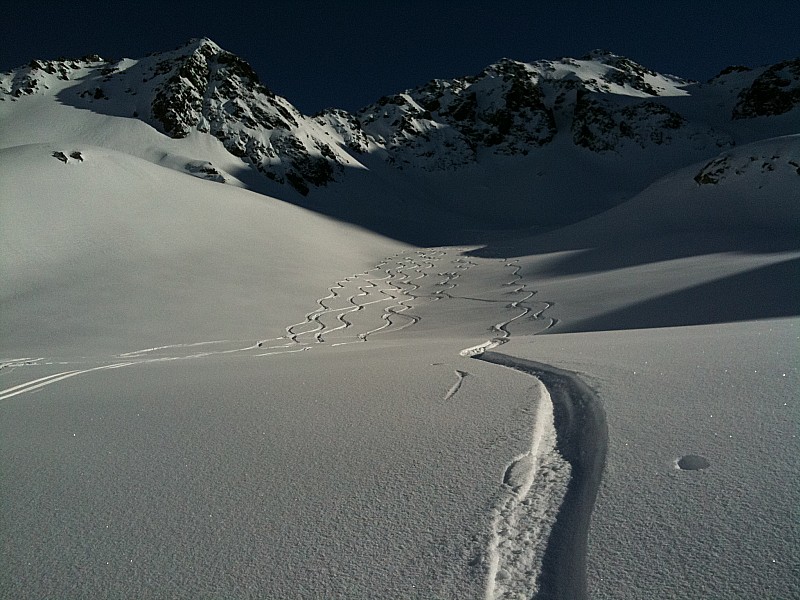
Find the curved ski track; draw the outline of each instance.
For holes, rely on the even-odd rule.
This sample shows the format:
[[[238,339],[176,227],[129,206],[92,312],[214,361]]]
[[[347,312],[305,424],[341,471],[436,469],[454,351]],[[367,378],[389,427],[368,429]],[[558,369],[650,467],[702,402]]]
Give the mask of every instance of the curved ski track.
[[[410,312],[416,302],[426,302],[442,299],[442,292],[458,286],[453,280],[475,263],[459,258],[453,259],[454,271],[447,273],[436,273],[436,268],[449,256],[445,250],[430,249],[400,253],[384,259],[371,269],[336,282],[328,290],[328,294],[316,301],[317,306],[300,321],[285,328],[285,336],[258,341],[254,344],[235,340],[221,340],[171,344],[137,350],[116,355],[113,359],[126,361],[59,372],[0,391],[0,400],[8,399],[80,375],[102,370],[155,362],[197,359],[212,356],[246,352],[256,357],[290,354],[311,350],[314,345],[329,342],[331,346],[364,342],[374,335],[398,332],[419,323],[420,317]],[[0,367],[12,369],[25,366],[75,365],[75,362],[48,362],[43,358],[26,358],[4,360]],[[432,283],[434,273],[446,278],[436,284]],[[186,354],[181,351],[206,347],[202,351]],[[97,359],[95,364],[109,361]],[[436,285],[441,287],[436,290],[430,289]],[[93,361],[85,358],[84,364]]]
[[[488,576],[485,598],[530,597],[536,587],[536,598],[586,598],[585,550],[589,520],[604,464],[607,435],[603,410],[593,393],[576,375],[542,364],[488,351],[510,340],[512,327],[523,318],[548,321],[544,329],[552,328],[558,320],[543,316],[553,303],[531,300],[537,292],[528,290],[517,261],[504,261],[503,266],[512,270],[511,280],[501,285],[514,288],[508,294],[523,295],[515,301],[456,295],[460,276],[480,263],[447,254],[459,249],[426,249],[389,256],[370,270],[336,281],[303,319],[285,328],[283,336],[253,343],[225,340],[164,345],[116,355],[110,364],[61,371],[0,390],[0,400],[6,400],[81,375],[153,362],[195,359],[218,355],[248,352],[250,356],[260,357],[305,352],[322,343],[332,346],[366,342],[372,336],[400,332],[418,323],[421,318],[412,311],[418,305],[445,300],[461,300],[496,304],[500,310],[513,312],[512,316],[490,326],[494,338],[461,351],[461,355],[523,371],[539,379],[545,388],[554,418],[557,452],[545,453],[550,439],[541,431],[542,414],[537,414],[531,450],[511,461],[502,477],[501,499],[496,507],[487,552]],[[559,494],[557,472],[572,471],[542,556],[540,539],[547,533],[542,520]],[[46,362],[44,358],[7,360],[0,367],[13,369],[29,365],[67,365],[76,363]],[[456,369],[456,381],[446,393],[445,401],[455,397],[469,373]],[[539,558],[542,564],[537,584],[532,581],[531,564]],[[569,465],[559,466],[559,454]],[[187,354],[180,351],[189,349],[198,351]]]
[[[537,577],[537,592],[533,600],[583,600],[587,599],[586,576],[586,551],[591,514],[599,488],[605,463],[608,435],[605,413],[597,396],[576,374],[541,363],[493,352],[484,352],[474,358],[526,373],[538,379],[547,390],[553,417],[556,438],[555,444],[559,457],[569,465],[570,476],[541,559],[541,570]],[[505,541],[506,557],[512,559],[528,550],[526,543],[509,537],[494,544],[502,547]],[[516,597],[497,593],[497,587],[505,586],[506,581],[492,575],[491,567],[486,598]],[[511,530],[519,516],[512,514],[510,518],[495,520],[494,532]],[[504,485],[508,484],[519,461],[515,461],[508,467],[504,476]],[[540,454],[543,463],[552,462],[552,455]],[[517,590],[526,581],[515,581]],[[536,428],[540,426],[541,418],[537,418]]]
[[[419,316],[409,312],[416,302],[440,298],[441,289],[428,294],[420,293],[424,278],[428,278],[447,253],[440,250],[420,251],[404,256],[400,254],[386,258],[371,270],[346,278],[328,289],[328,295],[317,300],[317,308],[306,314],[303,320],[286,328],[286,339],[296,344],[322,343],[336,341],[335,345],[367,341],[372,335],[397,332],[412,326],[420,321]],[[444,285],[459,275],[456,273],[441,274],[447,278],[435,285]],[[466,268],[461,258],[457,268]],[[449,290],[458,284],[452,283]]]
[[[583,600],[587,599],[586,578],[586,552],[590,519],[604,467],[608,437],[604,410],[595,393],[575,374],[552,366],[490,351],[511,339],[509,325],[527,315],[536,320],[550,319],[544,330],[552,328],[558,320],[542,316],[554,303],[541,301],[542,308],[535,310],[527,304],[536,292],[526,291],[519,264],[508,262],[504,265],[513,269],[513,279],[503,285],[516,287],[512,293],[526,293],[525,297],[512,303],[507,307],[520,310],[519,314],[490,327],[498,335],[492,339],[460,351],[461,356],[481,360],[523,372],[536,378],[544,387],[544,396],[540,397],[530,450],[511,461],[504,471],[500,499],[496,508],[486,552],[487,576],[484,599],[529,598],[536,600]],[[542,427],[548,417],[552,425],[552,434]]]

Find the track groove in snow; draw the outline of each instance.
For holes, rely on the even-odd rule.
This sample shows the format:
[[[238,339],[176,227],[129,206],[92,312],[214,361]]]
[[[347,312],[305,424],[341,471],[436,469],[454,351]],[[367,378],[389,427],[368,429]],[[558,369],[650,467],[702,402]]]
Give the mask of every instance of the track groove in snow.
[[[503,266],[513,269],[512,278],[502,287],[513,287],[512,294],[526,294],[523,298],[509,303],[491,298],[465,297],[460,299],[491,303],[503,303],[506,308],[519,311],[513,316],[490,327],[498,335],[492,339],[461,351],[460,355],[511,368],[535,377],[540,382],[541,390],[536,407],[531,444],[528,451],[512,459],[503,470],[500,497],[493,513],[492,524],[486,553],[487,575],[484,597],[488,600],[515,598],[582,600],[586,598],[586,550],[589,522],[604,465],[607,442],[605,415],[595,394],[575,374],[542,364],[490,351],[509,341],[512,335],[509,327],[526,316],[537,321],[548,318],[545,330],[554,326],[558,320],[542,316],[554,303],[542,301],[537,309],[530,305],[535,291],[526,291],[527,284],[522,281],[520,265],[511,260]]]
[[[399,332],[420,322],[420,316],[406,313],[413,308],[413,302],[421,298],[415,293],[422,286],[411,279],[422,281],[447,257],[447,252],[439,250],[418,250],[385,258],[372,269],[343,279],[330,286],[326,295],[316,301],[316,307],[304,315],[303,320],[286,327],[283,336],[243,345],[241,341],[219,340],[160,345],[118,354],[114,358],[128,361],[52,374],[0,391],[0,400],[8,399],[85,373],[149,363],[197,359],[226,354],[245,353],[250,356],[261,357],[300,353],[312,349],[314,345],[329,342],[331,347],[364,342],[372,335]],[[4,361],[3,367],[27,366],[47,359],[41,358],[35,363],[26,358]],[[201,347],[211,347],[207,350],[190,354],[179,354],[181,350],[195,349]],[[455,269],[465,269],[471,265],[458,258]],[[229,344],[236,347],[224,349],[218,348]]]
[[[401,253],[382,260],[372,269],[337,282],[328,289],[328,295],[317,300],[317,307],[306,314],[303,320],[286,328],[286,339],[294,343],[305,344],[305,338],[310,337],[316,343],[332,342],[332,346],[365,341],[373,335],[399,332],[420,322],[420,317],[409,312],[417,301],[424,299],[440,299],[443,290],[433,290],[425,295],[419,292],[423,282],[448,254],[443,250],[419,250],[405,255]],[[459,258],[454,260],[455,272],[438,273],[446,279],[428,285],[440,286],[449,285],[448,290],[458,285],[451,281],[459,276],[458,270],[468,269],[476,263]],[[373,307],[381,304],[385,305],[377,312]]]
[[[556,450],[556,433],[553,421],[553,405],[546,388],[540,386],[529,450],[512,460],[504,471],[500,501],[495,509],[487,551],[488,573],[485,591],[485,600],[496,600],[510,598],[529,598],[537,577],[553,523],[568,484],[570,468]]]
[[[41,388],[79,375],[102,370],[114,369],[129,366],[136,363],[127,362],[101,366],[88,369],[68,371],[44,377],[0,391],[0,401],[8,399],[21,394],[37,390]]]
[[[490,571],[486,594],[487,599],[519,597],[536,589],[534,599],[583,600],[587,598],[586,581],[586,550],[591,514],[599,487],[604,466],[608,437],[605,413],[595,394],[576,374],[547,365],[494,352],[482,352],[474,358],[520,371],[538,378],[547,392],[555,434],[555,451],[550,456],[561,456],[568,464],[571,475],[541,558],[541,571],[522,569],[515,565],[521,556],[535,557],[536,552],[528,545],[536,540],[518,536],[513,524],[539,509],[530,506],[517,510],[521,503],[507,498],[502,501],[493,529],[489,551]],[[514,460],[504,471],[503,486],[510,487],[517,498],[523,492],[527,495],[536,472],[531,456],[541,456],[535,440],[532,451]],[[534,440],[538,438],[543,419],[537,413]],[[541,503],[542,497],[533,497],[534,503]],[[510,568],[505,566],[509,559],[512,563]]]
[[[457,379],[453,386],[449,389],[444,398],[445,401],[450,400],[460,389],[462,385],[465,378],[470,375],[468,372],[460,370],[455,370],[455,372]]]

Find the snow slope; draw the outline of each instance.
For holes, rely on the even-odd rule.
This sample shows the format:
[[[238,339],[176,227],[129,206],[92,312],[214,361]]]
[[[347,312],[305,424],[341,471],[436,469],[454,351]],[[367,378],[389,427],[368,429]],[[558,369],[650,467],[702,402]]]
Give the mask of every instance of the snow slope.
[[[39,63],[0,79],[0,303],[3,334],[0,351],[0,598],[84,597],[613,598],[788,598],[800,596],[796,520],[798,389],[800,156],[792,61],[751,71],[732,70],[702,85],[655,73],[611,53],[532,64],[503,60],[472,79],[440,81],[383,100],[355,116],[333,111],[307,118],[259,86],[242,63],[206,39],[142,60]],[[314,151],[317,136],[330,137],[340,178],[318,188],[292,161]],[[268,128],[215,116],[235,114],[288,114],[298,126]],[[292,168],[310,187],[305,209],[282,201]],[[183,138],[147,110],[160,97]],[[551,231],[475,229],[490,224],[550,224]],[[416,237],[473,243],[424,247],[401,242]],[[678,460],[690,454],[704,457],[707,467],[681,471]],[[207,131],[174,112],[182,98]],[[249,150],[243,158],[230,153],[234,132]],[[374,231],[321,216],[337,213]],[[253,83],[250,95],[224,89]]]
[[[536,573],[568,474],[554,449],[546,392],[532,377],[501,375],[459,356],[459,350],[481,338],[485,329],[517,318],[506,302],[515,270],[501,261],[466,261],[454,249],[414,249],[251,192],[199,179],[102,147],[34,144],[2,150],[4,347],[1,353],[2,467],[3,597],[134,595],[141,597],[283,596],[420,597],[482,594],[496,574],[509,571],[507,541],[503,517],[511,490],[503,475],[520,454],[530,457],[515,476],[526,482],[544,456],[552,476],[534,486],[535,511],[523,503],[510,513],[540,533],[513,540],[527,558],[514,562],[515,581],[494,585],[524,587]],[[440,303],[444,307],[426,330],[416,313]],[[473,268],[484,274],[461,284],[462,274]],[[468,298],[450,299],[457,289]],[[66,163],[52,155],[63,150]]]
[[[293,310],[296,295],[312,295],[332,278],[366,267],[375,255],[401,246],[281,202],[237,188],[203,181],[100,146],[36,144],[0,150],[3,254],[4,348],[27,354],[49,353],[78,348],[83,352],[115,352],[170,343],[230,338],[255,342],[266,329],[282,323]],[[79,150],[83,158],[62,163],[51,155],[60,150],[68,153]],[[269,295],[269,309],[260,299]]]
[[[583,222],[539,236],[502,240],[470,254],[515,256],[524,282],[549,304],[545,313],[553,323],[538,336],[516,335],[500,350],[516,364],[537,360],[575,372],[600,395],[608,420],[609,444],[603,481],[593,515],[588,548],[588,598],[696,597],[786,598],[798,596],[798,534],[788,523],[796,521],[799,473],[797,464],[800,375],[797,358],[800,321],[800,249],[798,231],[800,175],[795,167],[800,141],[794,136],[745,146],[672,174],[625,204]],[[702,471],[681,471],[676,463],[686,455],[701,455],[710,465]]]

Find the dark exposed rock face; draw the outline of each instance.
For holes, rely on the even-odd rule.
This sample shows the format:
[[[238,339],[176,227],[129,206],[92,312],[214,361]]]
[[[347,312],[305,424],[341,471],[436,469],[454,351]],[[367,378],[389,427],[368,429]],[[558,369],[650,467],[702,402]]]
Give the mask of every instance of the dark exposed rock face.
[[[732,116],[736,119],[781,115],[800,105],[800,58],[779,63],[768,68],[754,80],[751,86],[741,91]]]
[[[677,141],[689,141],[696,140],[719,147],[731,146],[731,140],[724,134],[690,124],[682,115],[655,101],[645,101],[622,106],[598,97],[592,98],[585,94],[578,94],[572,126],[573,139],[575,144],[597,152],[615,151],[624,145],[634,144],[643,149],[648,147],[671,144]]]
[[[698,135],[695,130],[675,134],[687,124],[683,116],[652,100],[631,100],[674,94],[679,87],[690,83],[678,78],[660,75],[630,60],[605,51],[595,51],[580,60],[541,61],[531,64],[504,59],[488,67],[476,76],[450,80],[436,80],[402,94],[386,97],[359,112],[357,116],[364,130],[387,148],[390,162],[402,168],[415,167],[431,170],[458,168],[476,161],[483,150],[498,155],[525,155],[537,148],[551,143],[559,131],[556,114],[570,114],[566,127],[570,127],[576,144],[597,152],[614,151],[622,144],[632,143],[640,147],[665,144],[684,135]]]
[[[714,77],[709,81],[713,81],[721,77],[734,73],[743,73],[750,72],[752,69],[746,66],[740,65],[732,65],[723,69]]]
[[[216,136],[231,153],[244,159],[269,178],[281,183],[288,183],[303,195],[309,193],[309,186],[322,186],[333,180],[341,168],[337,153],[326,143],[318,139],[307,142],[297,132],[307,119],[296,108],[261,83],[257,75],[246,62],[207,40],[201,40],[191,53],[162,59],[153,66],[153,73],[162,75],[163,81],[156,87],[152,105],[152,116],[164,132],[173,137],[185,137],[193,129]]]
[[[363,129],[358,119],[353,115],[341,109],[327,109],[314,117],[315,122],[322,128],[330,129],[342,139],[342,142],[348,149],[357,154],[362,154],[368,151],[374,143]]]
[[[486,149],[495,154],[509,155],[526,154],[533,148],[549,143],[555,134],[555,124],[551,109],[545,105],[542,90],[525,64],[504,59],[481,72],[478,76],[451,80],[434,80],[423,86],[400,94],[383,98],[358,113],[357,118],[365,131],[386,145],[392,163],[402,168],[412,165],[428,170],[450,169],[474,162],[480,148]]]

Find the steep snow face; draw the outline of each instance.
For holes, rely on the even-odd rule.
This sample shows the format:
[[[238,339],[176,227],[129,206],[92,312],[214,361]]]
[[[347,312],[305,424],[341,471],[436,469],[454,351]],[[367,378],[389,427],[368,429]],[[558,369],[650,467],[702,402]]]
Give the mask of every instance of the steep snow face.
[[[562,59],[561,64],[573,67],[572,72],[581,79],[590,91],[605,92],[621,95],[640,96],[685,96],[689,93],[685,88],[693,82],[671,75],[659,74],[627,58],[612,53],[606,50],[594,50],[580,60]],[[586,73],[596,73],[595,77],[587,80]]]

